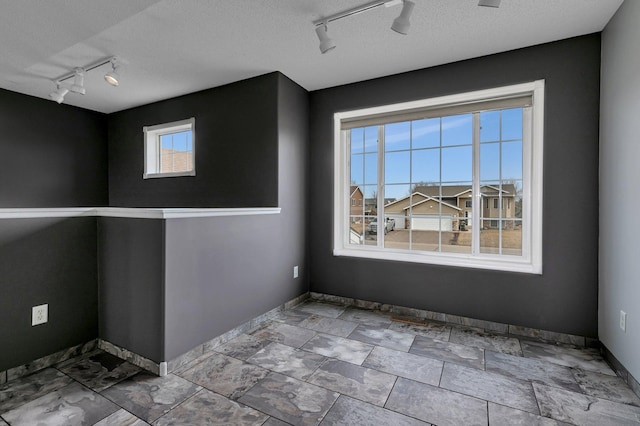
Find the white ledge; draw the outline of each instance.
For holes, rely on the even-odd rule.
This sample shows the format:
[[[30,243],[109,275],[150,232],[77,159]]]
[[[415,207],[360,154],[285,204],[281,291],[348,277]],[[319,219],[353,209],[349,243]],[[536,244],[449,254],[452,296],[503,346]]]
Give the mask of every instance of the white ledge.
[[[72,207],[70,208],[8,208],[0,209],[0,219],[52,218],[81,217],[109,217],[132,218],[158,219],[235,216],[278,214],[282,211],[280,207],[266,208],[150,208],[127,208],[105,207]]]

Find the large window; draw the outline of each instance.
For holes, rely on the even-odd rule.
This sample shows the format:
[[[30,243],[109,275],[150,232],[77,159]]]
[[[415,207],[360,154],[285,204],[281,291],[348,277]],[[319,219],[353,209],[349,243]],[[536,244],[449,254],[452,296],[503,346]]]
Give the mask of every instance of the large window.
[[[541,273],[542,142],[544,81],[530,83],[432,99],[335,114],[335,141],[336,157],[334,254],[534,273]],[[361,194],[365,201],[361,207],[355,208],[348,202],[353,193]]]
[[[167,177],[195,176],[195,118],[175,122],[151,126],[147,126],[143,129],[145,137],[145,156],[144,179]]]

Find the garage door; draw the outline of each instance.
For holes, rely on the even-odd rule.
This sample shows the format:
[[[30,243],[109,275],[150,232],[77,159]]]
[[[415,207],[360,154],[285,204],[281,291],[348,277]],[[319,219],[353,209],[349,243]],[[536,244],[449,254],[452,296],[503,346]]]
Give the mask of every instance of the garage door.
[[[441,229],[443,231],[452,231],[452,219],[451,215],[414,215],[412,218],[412,230],[426,230],[437,231]]]

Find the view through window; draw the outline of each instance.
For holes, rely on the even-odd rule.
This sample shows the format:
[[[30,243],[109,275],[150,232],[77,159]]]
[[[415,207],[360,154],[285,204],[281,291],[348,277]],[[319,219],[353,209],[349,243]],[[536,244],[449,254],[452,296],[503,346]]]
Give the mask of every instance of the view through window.
[[[488,259],[496,264],[503,260],[532,264],[532,250],[539,250],[531,236],[540,233],[541,229],[532,229],[532,224],[541,222],[532,210],[532,204],[541,203],[539,187],[531,191],[541,172],[541,163],[537,157],[535,163],[540,169],[534,171],[533,116],[533,90],[525,96],[476,100],[467,105],[431,107],[416,111],[356,116],[340,121],[340,147],[345,177],[348,181],[338,196],[347,198],[340,205],[347,205],[347,216],[339,212],[341,232],[337,233],[345,248],[359,250],[363,253],[374,251],[400,254],[411,254],[447,256],[451,259]]]

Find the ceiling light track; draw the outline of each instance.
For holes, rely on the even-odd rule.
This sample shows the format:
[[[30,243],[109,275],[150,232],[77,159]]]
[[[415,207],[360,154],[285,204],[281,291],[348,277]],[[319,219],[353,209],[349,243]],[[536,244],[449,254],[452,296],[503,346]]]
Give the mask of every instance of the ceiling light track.
[[[409,0],[378,0],[323,18],[314,22],[316,28],[316,32],[320,41],[320,49],[323,54],[335,48],[336,45],[328,35],[328,24],[335,21],[362,13],[375,9],[382,6],[389,7],[395,6],[401,4],[403,5],[401,14],[394,20],[391,29],[405,36],[408,32],[410,25],[409,19],[415,3]]]
[[[118,86],[119,82],[121,67],[116,57],[105,58],[90,64],[84,67],[77,67],[72,71],[64,75],[53,81],[56,85],[56,90],[49,95],[51,99],[59,103],[62,103],[66,94],[70,92],[83,95],[87,92],[84,86],[84,77],[86,73],[97,68],[107,64],[111,64],[112,69],[104,75],[105,81],[114,86]],[[62,83],[73,78],[73,84],[65,87]]]

